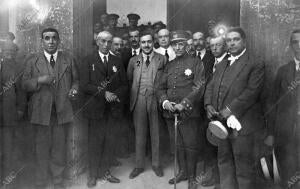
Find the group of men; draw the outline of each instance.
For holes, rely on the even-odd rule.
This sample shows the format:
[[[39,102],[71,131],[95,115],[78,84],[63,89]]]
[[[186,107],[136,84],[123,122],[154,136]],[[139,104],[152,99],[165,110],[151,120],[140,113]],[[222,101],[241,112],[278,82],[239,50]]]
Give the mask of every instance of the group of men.
[[[110,173],[115,154],[116,136],[120,127],[125,127],[123,120],[132,121],[128,117],[124,119],[124,112],[130,111],[134,128],[135,146],[135,166],[129,176],[132,180],[145,171],[147,143],[151,145],[151,163],[154,174],[160,178],[164,175],[161,150],[161,127],[167,127],[170,140],[169,151],[177,157],[178,169],[175,177],[169,180],[170,185],[188,180],[188,189],[195,189],[200,184],[204,186],[214,185],[222,189],[255,189],[257,173],[255,169],[256,160],[255,153],[257,134],[263,132],[266,127],[264,122],[268,118],[268,136],[265,141],[266,145],[273,146],[277,153],[282,179],[281,186],[286,188],[291,177],[299,171],[299,115],[300,108],[299,93],[300,30],[294,30],[290,39],[290,44],[294,57],[290,63],[280,68],[277,75],[269,109],[273,115],[265,116],[261,99],[265,78],[265,64],[250,56],[246,46],[246,34],[241,27],[231,27],[224,36],[211,36],[207,49],[203,32],[195,32],[192,36],[194,52],[189,51],[189,34],[185,31],[179,30],[170,32],[166,29],[161,29],[156,33],[159,47],[154,49],[155,40],[154,33],[148,30],[141,31],[137,28],[131,28],[128,32],[130,48],[123,48],[122,38],[109,31],[100,31],[96,37],[97,51],[86,57],[82,63],[76,63],[72,56],[58,49],[60,39],[58,31],[53,28],[46,28],[41,33],[43,51],[29,56],[26,60],[25,68],[21,75],[10,67],[15,64],[9,52],[4,49],[4,57],[0,65],[1,75],[0,79],[1,93],[1,126],[11,132],[4,132],[5,142],[12,141],[13,134],[17,129],[16,124],[11,122],[17,120],[26,110],[24,103],[28,105],[28,118],[34,129],[36,160],[36,188],[46,188],[50,178],[56,188],[65,188],[64,173],[66,167],[66,139],[75,116],[72,101],[81,93],[85,101],[80,109],[88,124],[88,177],[87,186],[91,188],[96,186],[99,178],[115,184],[121,181]],[[217,146],[211,145],[206,137],[208,122],[216,117],[227,122],[226,128],[231,131],[226,139],[218,140]],[[208,179],[198,179],[196,173],[198,159],[204,162],[203,171],[212,170],[212,176]],[[29,100],[16,97],[19,92],[27,92]],[[233,120],[239,122],[241,127],[231,124]],[[4,151],[2,155],[7,159],[11,157]],[[176,131],[174,126],[175,118],[178,119]],[[13,145],[5,145],[6,149]],[[295,183],[292,187],[297,187]]]

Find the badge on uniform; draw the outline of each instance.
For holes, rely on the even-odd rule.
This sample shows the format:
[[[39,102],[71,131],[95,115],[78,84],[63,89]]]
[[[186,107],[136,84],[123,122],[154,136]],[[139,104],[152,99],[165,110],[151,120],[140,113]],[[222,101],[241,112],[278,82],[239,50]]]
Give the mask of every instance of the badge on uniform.
[[[137,61],[137,67],[141,66],[140,65],[140,61]]]
[[[189,69],[186,69],[184,73],[185,73],[186,76],[190,76],[192,73],[193,72]]]
[[[117,67],[115,66],[113,66],[112,69],[115,74],[117,71]]]

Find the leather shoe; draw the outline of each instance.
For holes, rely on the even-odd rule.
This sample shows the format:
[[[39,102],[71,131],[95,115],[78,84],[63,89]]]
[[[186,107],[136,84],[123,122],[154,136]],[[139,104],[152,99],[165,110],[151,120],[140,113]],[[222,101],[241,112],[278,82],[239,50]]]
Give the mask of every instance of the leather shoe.
[[[212,176],[209,180],[204,180],[201,184],[202,186],[207,187],[215,185],[215,180]]]
[[[197,189],[197,185],[200,183],[197,183],[197,182],[194,178],[190,178],[188,181],[188,189]]]
[[[163,176],[163,172],[161,167],[157,167],[153,166],[152,168],[154,172],[156,175],[156,176],[161,177]]]
[[[176,183],[180,183],[179,182],[187,180],[187,178],[186,174],[182,171],[180,171],[176,176]],[[169,184],[174,184],[175,182],[175,178],[173,178],[169,180]]]
[[[87,183],[87,187],[90,188],[95,187],[97,183],[97,180],[94,176],[93,178],[89,178]]]
[[[105,176],[107,181],[111,183],[120,183],[120,179],[119,179],[115,177],[109,173],[110,174],[108,174]]]
[[[134,170],[130,173],[129,178],[132,179],[136,177],[144,171],[144,168],[134,168]]]

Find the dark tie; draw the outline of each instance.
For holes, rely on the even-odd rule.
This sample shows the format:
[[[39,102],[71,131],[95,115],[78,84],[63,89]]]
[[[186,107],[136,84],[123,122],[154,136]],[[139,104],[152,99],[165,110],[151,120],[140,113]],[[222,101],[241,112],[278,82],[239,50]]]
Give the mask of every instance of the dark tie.
[[[147,68],[149,66],[150,62],[150,57],[151,56],[147,55],[146,64]]]
[[[133,50],[133,56],[136,56],[137,54],[136,50]]]
[[[167,59],[168,62],[169,58],[169,57],[167,49],[165,51],[165,55]]]
[[[107,56],[103,56],[103,62],[105,65],[106,66],[107,66],[108,60],[107,61]]]
[[[197,56],[201,61],[201,54],[202,53],[198,52],[198,56]]]
[[[53,55],[51,55],[50,60],[50,64],[53,69],[55,65],[55,61]]]

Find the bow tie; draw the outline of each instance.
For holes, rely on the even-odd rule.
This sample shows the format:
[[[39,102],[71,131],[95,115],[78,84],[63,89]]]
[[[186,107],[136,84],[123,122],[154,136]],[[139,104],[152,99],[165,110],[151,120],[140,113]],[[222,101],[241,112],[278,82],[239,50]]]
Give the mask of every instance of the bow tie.
[[[230,64],[234,63],[235,61],[239,59],[239,57],[235,56],[231,56],[229,57],[228,58],[229,62],[230,60]]]

